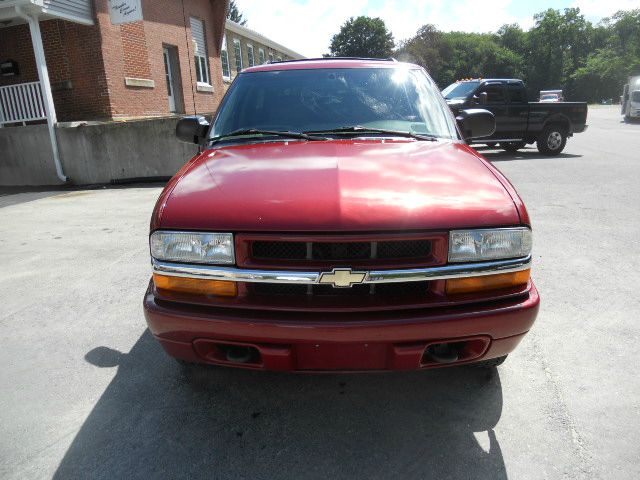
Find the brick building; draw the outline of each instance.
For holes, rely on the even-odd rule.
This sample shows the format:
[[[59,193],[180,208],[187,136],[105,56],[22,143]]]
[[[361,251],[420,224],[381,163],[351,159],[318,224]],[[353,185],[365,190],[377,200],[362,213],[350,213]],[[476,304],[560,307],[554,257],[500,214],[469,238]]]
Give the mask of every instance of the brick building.
[[[225,33],[222,44],[221,59],[222,76],[225,84],[229,84],[242,69],[252,66],[270,62],[304,58],[302,55],[265,37],[257,32],[227,19]]]
[[[102,183],[134,178],[172,176],[193,152],[173,138],[179,114],[209,114],[215,111],[228,85],[237,72],[250,65],[302,56],[249,29],[230,22],[225,26],[229,0],[0,0],[0,185],[46,185],[60,183]],[[231,52],[226,49],[226,38],[235,48]]]
[[[37,4],[55,4],[57,0],[0,0],[0,63],[14,66],[15,73],[6,75],[4,69],[0,77],[0,87],[39,81],[36,55],[28,22],[15,11],[16,6],[38,18],[57,121],[76,121],[122,119],[134,117],[164,116],[174,113],[209,113],[215,110],[224,92],[222,79],[220,55],[228,0],[130,0],[124,1],[94,0],[66,0],[60,4],[76,4],[83,16],[56,15],[57,12],[41,8]],[[140,20],[118,24],[112,8],[122,8],[122,3],[134,8],[132,19],[141,14]]]

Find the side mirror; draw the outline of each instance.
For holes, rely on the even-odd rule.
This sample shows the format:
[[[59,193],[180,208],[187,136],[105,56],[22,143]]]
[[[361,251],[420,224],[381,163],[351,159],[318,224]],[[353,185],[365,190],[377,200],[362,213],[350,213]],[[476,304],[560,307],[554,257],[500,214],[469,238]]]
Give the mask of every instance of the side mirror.
[[[176,136],[181,142],[200,144],[207,134],[210,124],[203,116],[186,116],[179,120],[176,126]]]
[[[471,98],[471,102],[469,102],[473,105],[485,105],[487,102],[487,94],[486,92],[482,92],[477,95],[474,94]]]
[[[457,115],[456,120],[462,132],[465,139],[471,139],[490,136],[494,133],[496,125],[494,115],[487,110],[481,109],[467,109],[462,111]]]

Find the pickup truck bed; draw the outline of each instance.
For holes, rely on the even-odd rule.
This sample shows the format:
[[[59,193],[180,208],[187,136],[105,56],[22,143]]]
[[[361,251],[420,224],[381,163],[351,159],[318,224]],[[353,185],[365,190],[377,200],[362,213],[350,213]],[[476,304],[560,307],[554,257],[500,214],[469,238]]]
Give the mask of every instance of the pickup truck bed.
[[[529,139],[528,143],[533,143],[537,137],[536,133],[540,133],[547,122],[559,116],[559,120],[565,122],[569,130],[569,136],[575,133],[581,133],[586,130],[587,106],[587,102],[559,102],[555,103],[529,102],[529,108],[528,123],[525,138]]]
[[[458,82],[449,86],[442,92],[448,104],[455,115],[466,108],[480,108],[488,110],[494,114],[496,121],[496,129],[491,136],[473,139],[470,143],[499,144],[503,148],[510,151],[515,151],[529,144],[536,142],[540,152],[546,155],[558,155],[564,149],[567,139],[576,133],[581,133],[587,129],[586,121],[588,108],[586,102],[560,102],[554,103],[528,102],[524,82],[516,79],[485,79]]]

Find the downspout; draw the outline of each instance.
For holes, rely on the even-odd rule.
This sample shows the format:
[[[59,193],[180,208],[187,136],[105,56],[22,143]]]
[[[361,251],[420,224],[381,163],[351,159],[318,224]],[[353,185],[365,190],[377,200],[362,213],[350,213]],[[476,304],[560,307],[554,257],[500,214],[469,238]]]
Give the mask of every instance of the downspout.
[[[69,179],[64,173],[59,156],[58,146],[55,128],[57,121],[52,95],[50,82],[38,18],[27,14],[22,10],[20,6],[15,6],[16,14],[28,22],[29,26],[39,79],[45,103],[47,116],[47,122],[51,143],[55,167],[57,176],[62,182],[67,183]]]

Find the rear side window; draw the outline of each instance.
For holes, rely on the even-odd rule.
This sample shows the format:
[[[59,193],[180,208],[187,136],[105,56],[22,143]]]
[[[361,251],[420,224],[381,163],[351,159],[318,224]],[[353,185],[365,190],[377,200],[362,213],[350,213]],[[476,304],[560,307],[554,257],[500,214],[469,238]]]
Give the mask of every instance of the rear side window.
[[[505,103],[505,97],[504,88],[502,84],[496,84],[492,85],[487,85],[482,88],[481,92],[487,92],[487,104],[501,104]]]
[[[525,90],[521,85],[511,84],[507,86],[508,98],[509,103],[526,103]]]

